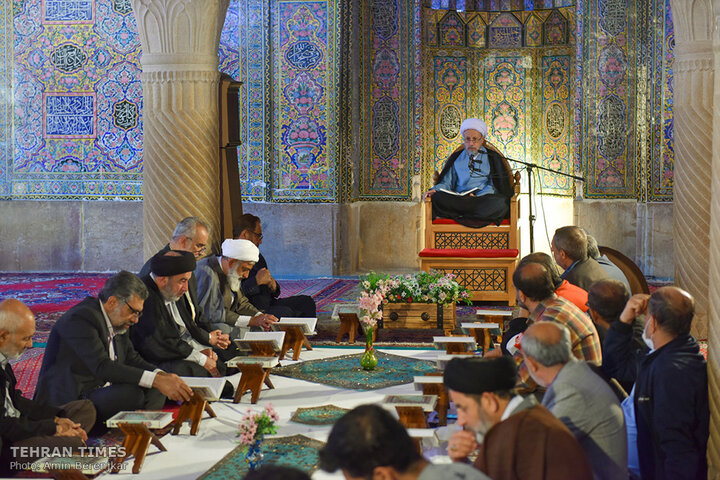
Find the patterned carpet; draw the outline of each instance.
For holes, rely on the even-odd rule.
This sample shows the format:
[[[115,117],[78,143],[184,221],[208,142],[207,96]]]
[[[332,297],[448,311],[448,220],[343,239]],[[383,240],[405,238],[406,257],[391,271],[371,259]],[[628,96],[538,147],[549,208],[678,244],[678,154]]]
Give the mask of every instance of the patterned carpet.
[[[414,376],[424,375],[437,370],[436,364],[432,362],[378,352],[375,352],[379,363],[373,371],[364,371],[360,365],[360,360],[363,354],[346,355],[325,359],[307,361],[288,366],[273,369],[272,374],[348,389],[361,390],[370,390],[408,383],[412,383]]]
[[[262,443],[262,451],[264,455],[263,465],[279,465],[293,467],[306,472],[310,475],[318,468],[318,452],[325,443],[300,435],[285,437],[279,437],[267,439]],[[239,480],[243,478],[248,470],[243,446],[238,446],[222,459],[207,472],[198,478],[198,480]]]

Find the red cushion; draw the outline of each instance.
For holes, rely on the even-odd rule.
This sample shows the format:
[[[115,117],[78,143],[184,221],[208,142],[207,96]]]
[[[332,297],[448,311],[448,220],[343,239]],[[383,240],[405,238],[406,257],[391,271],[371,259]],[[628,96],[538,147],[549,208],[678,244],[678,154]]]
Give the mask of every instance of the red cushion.
[[[422,250],[419,254],[420,257],[452,257],[475,258],[514,258],[518,256],[519,250],[515,249],[429,249],[427,248]]]
[[[432,221],[433,226],[434,225],[460,225],[459,223],[454,220],[450,219],[442,218],[438,218]],[[508,225],[510,224],[510,220],[508,219],[504,219],[501,223],[501,225]],[[491,226],[495,224],[492,224],[488,226]]]

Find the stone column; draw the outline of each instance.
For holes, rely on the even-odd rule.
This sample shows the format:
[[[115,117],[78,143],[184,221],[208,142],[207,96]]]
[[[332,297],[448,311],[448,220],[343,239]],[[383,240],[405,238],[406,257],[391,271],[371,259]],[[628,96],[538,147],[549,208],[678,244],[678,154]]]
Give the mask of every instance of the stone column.
[[[711,9],[709,0],[671,0],[676,40],[675,50],[674,113],[675,163],[674,182],[674,208],[673,223],[675,266],[675,283],[692,294],[696,300],[696,315],[693,332],[698,338],[707,338],[708,292],[708,262],[710,243],[709,235],[711,194],[713,99],[713,56],[711,34]]]
[[[709,479],[720,479],[720,306],[717,302],[720,294],[720,193],[720,126],[720,113],[713,109],[712,122],[712,191],[716,193],[712,198],[711,203],[709,269],[709,297],[712,301],[709,306],[708,325],[709,329],[708,342],[708,367],[710,412],[711,416],[710,427],[710,436],[708,448],[709,474]],[[714,22],[712,36],[713,61],[713,71],[720,70],[720,8],[716,0],[711,17]],[[714,75],[713,105],[720,105],[720,75]]]
[[[218,48],[229,0],[131,0],[142,45],[143,124],[143,208],[144,258],[148,258],[166,244],[175,225],[182,218],[193,215],[205,220],[212,229],[211,238],[220,228],[218,101]]]

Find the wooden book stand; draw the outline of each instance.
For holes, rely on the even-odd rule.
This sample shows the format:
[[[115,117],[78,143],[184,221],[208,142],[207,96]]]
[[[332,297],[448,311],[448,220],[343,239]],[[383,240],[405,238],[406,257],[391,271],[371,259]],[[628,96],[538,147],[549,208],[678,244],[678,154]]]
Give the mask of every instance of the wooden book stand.
[[[402,406],[396,405],[395,407],[398,414],[400,423],[408,429],[411,428],[428,428],[426,416],[421,406]]]
[[[285,332],[285,335],[283,344],[279,359],[283,360],[285,355],[291,347],[293,350],[293,360],[298,361],[300,353],[303,346],[308,350],[313,350],[301,327],[293,325],[282,325],[281,323],[277,323],[274,328]]]
[[[263,383],[267,385],[269,389],[274,389],[274,386],[270,380],[269,376],[270,368],[264,368],[259,364],[240,364],[236,367],[241,371],[241,377],[233,399],[233,403],[239,403],[243,395],[247,390],[251,390],[251,403],[256,404],[258,400]]]
[[[125,438],[123,442],[124,452],[124,456],[118,458],[114,460],[111,473],[118,473],[121,465],[130,455],[134,456],[134,461],[132,469],[132,474],[139,474],[151,443],[163,452],[167,450],[156,435],[148,429],[147,425],[141,424],[119,423],[118,428],[125,434]]]
[[[444,384],[440,383],[439,384],[423,383],[422,386],[422,391],[423,395],[437,395],[438,398],[436,406],[436,410],[438,414],[439,426],[447,426],[447,415],[449,407],[449,399],[447,391]],[[442,376],[442,373],[428,373],[427,376]]]
[[[339,313],[338,315],[341,323],[336,342],[340,343],[344,335],[348,333],[348,343],[352,344],[355,343],[355,338],[358,333],[360,326],[358,315],[355,313]]]
[[[49,472],[52,477],[57,480],[88,480],[88,477],[79,470],[75,469],[54,469]]]
[[[208,413],[211,418],[215,418],[216,415],[207,401],[195,394],[191,397],[189,401],[183,403],[181,406],[176,419],[174,422],[173,435],[177,435],[183,423],[188,419],[191,423],[191,435],[196,435],[198,431],[200,422],[205,411]]]

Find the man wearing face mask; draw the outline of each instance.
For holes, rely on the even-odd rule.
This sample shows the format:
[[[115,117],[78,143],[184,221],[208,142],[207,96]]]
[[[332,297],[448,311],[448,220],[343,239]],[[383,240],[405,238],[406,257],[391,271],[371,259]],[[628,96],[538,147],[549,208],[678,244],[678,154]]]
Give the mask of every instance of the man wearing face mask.
[[[512,176],[508,162],[498,152],[491,148],[487,141],[488,125],[478,118],[470,118],[461,123],[460,130],[464,146],[450,155],[438,177],[436,184],[425,193],[425,197],[431,197],[433,218],[439,217],[453,219],[464,225],[472,227],[481,227],[492,222],[498,223],[507,217],[509,212],[509,199],[513,196]]]
[[[444,383],[457,410],[457,424],[464,429],[453,434],[448,442],[448,454],[453,461],[467,461],[468,456],[480,446],[480,450],[474,465],[495,480],[515,479],[519,478],[533,480],[571,478],[575,480],[592,479],[592,471],[581,446],[566,426],[531,396],[524,399],[514,393],[517,372],[515,362],[509,357],[491,358],[455,358],[448,363],[444,372]]]
[[[259,250],[254,243],[245,239],[226,239],[222,245],[222,255],[208,257],[198,262],[197,269],[199,303],[205,317],[210,321],[213,328],[217,328],[228,334],[234,339],[243,337],[245,332],[253,328],[269,330],[272,324],[278,321],[277,317],[262,312],[250,303],[241,288],[241,280],[247,277],[254,264],[259,260]]]
[[[694,299],[685,291],[672,285],[658,289],[651,295],[638,294],[630,298],[618,321],[611,324],[604,345],[606,355],[618,362],[637,367],[637,376],[633,393],[635,418],[637,426],[637,451],[642,478],[653,479],[688,478],[707,478],[707,461],[706,454],[709,426],[707,363],[700,353],[698,342],[689,334],[694,313]],[[632,323],[638,316],[646,314],[644,340],[651,350],[644,356],[632,343]]]

